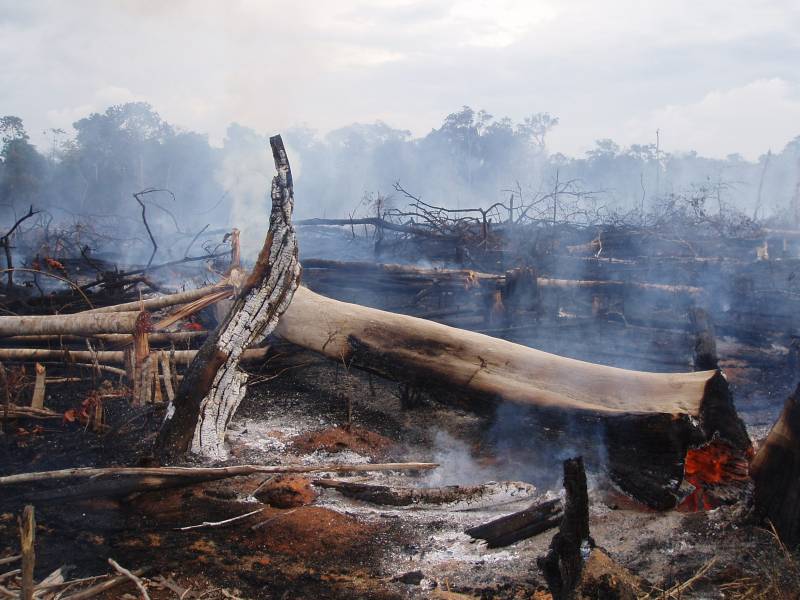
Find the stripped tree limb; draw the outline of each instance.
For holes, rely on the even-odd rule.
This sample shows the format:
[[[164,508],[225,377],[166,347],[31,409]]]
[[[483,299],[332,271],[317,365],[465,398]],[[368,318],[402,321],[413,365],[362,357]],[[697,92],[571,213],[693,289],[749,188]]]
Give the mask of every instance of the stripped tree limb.
[[[245,393],[247,377],[238,367],[241,355],[248,346],[261,340],[275,328],[280,317],[289,305],[300,280],[300,269],[295,231],[291,224],[294,199],[292,177],[288,160],[280,135],[269,138],[277,173],[272,182],[272,208],[268,232],[254,269],[245,282],[230,313],[213,334],[209,336],[185,375],[163,428],[157,440],[157,451],[162,458],[179,456],[189,450],[213,458],[221,458],[225,455],[224,436],[228,424]]]
[[[33,316],[6,316],[0,317],[0,336],[33,335],[53,335],[70,334],[83,336],[106,333],[132,333],[139,311],[130,311],[107,314],[85,314]]]
[[[89,362],[95,359],[101,362],[117,364],[124,364],[125,358],[125,352],[112,350],[91,352],[87,350],[57,350],[33,348],[0,348],[0,360],[17,361],[28,361],[32,360],[45,361],[61,361],[78,365]],[[239,358],[244,361],[255,361],[262,360],[267,356],[268,348],[252,348],[244,351]],[[179,350],[174,352],[175,362],[182,364],[190,364],[198,354],[199,350]]]

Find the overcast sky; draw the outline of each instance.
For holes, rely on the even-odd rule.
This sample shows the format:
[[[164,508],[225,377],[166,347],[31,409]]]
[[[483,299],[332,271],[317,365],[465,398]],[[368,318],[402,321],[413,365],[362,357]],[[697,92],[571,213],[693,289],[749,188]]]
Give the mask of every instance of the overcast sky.
[[[47,127],[67,127],[76,119],[116,103],[146,99],[171,123],[210,134],[218,144],[228,123],[236,121],[270,134],[299,123],[324,131],[355,122],[383,121],[421,136],[464,104],[516,119],[544,110],[561,120],[550,139],[551,150],[577,155],[592,146],[595,139],[609,137],[622,144],[654,142],[657,127],[662,133],[662,149],[695,151],[717,157],[738,152],[751,159],[800,135],[800,0],[488,0],[321,0],[261,1],[137,0],[0,0],[0,113],[22,116],[36,142]]]

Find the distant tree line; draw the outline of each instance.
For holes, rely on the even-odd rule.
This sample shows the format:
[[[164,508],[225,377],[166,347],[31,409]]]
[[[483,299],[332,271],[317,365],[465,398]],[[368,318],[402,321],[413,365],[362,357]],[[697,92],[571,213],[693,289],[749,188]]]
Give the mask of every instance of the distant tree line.
[[[548,153],[546,141],[559,119],[546,113],[535,113],[518,123],[464,106],[421,138],[381,122],[349,125],[322,135],[303,127],[283,132],[296,175],[297,212],[299,217],[343,217],[357,209],[366,193],[384,193],[388,202],[403,203],[404,198],[391,198],[394,182],[401,181],[404,187],[433,204],[451,207],[486,206],[514,195],[521,200],[553,187],[554,181],[576,181],[616,211],[647,211],[677,195],[702,193],[706,200],[737,209],[753,217],[796,220],[800,198],[800,136],[784,148],[749,162],[735,153],[723,159],[704,158],[696,153],[666,153],[654,142],[622,148],[610,139],[600,140],[581,158]],[[21,119],[12,115],[0,118],[0,218],[9,221],[33,204],[58,220],[90,217],[116,226],[141,226],[133,193],[147,188],[168,189],[170,193],[147,195],[156,226],[188,231],[211,222],[215,227],[265,224],[265,197],[272,169],[266,149],[266,136],[237,124],[230,125],[221,147],[213,146],[204,134],[184,130],[165,122],[148,103],[138,102],[114,106],[76,121],[72,131],[48,130],[49,149],[34,147]]]

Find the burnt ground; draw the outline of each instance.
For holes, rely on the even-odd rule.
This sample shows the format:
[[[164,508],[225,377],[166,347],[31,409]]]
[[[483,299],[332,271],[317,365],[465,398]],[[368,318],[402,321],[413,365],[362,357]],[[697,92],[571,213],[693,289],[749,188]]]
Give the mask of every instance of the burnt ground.
[[[491,550],[465,536],[463,530],[559,493],[559,460],[581,452],[590,464],[591,530],[596,541],[616,560],[660,590],[689,579],[712,559],[717,559],[706,574],[680,595],[687,598],[798,598],[800,570],[768,531],[746,523],[741,505],[702,513],[652,512],[633,505],[609,486],[602,476],[602,459],[592,452],[597,440],[575,435],[548,436],[533,417],[504,407],[486,407],[478,412],[459,407],[455,399],[412,394],[410,406],[399,385],[337,366],[306,353],[284,353],[258,374],[230,429],[231,463],[290,464],[354,463],[399,460],[434,460],[443,466],[431,473],[360,473],[336,478],[407,486],[500,483],[488,486],[483,497],[444,505],[378,506],[346,498],[335,490],[314,488],[298,477],[280,497],[254,493],[268,478],[261,476],[244,477],[116,499],[62,500],[34,499],[37,519],[37,580],[63,565],[73,565],[70,578],[107,573],[109,556],[130,569],[148,566],[150,580],[164,575],[202,598],[423,598],[428,597],[547,598],[536,558],[545,553],[552,531],[505,548]],[[107,431],[96,434],[78,423],[18,421],[2,437],[2,474],[77,466],[133,465],[145,458],[164,411],[159,408],[132,409],[123,398],[106,401]],[[18,543],[16,517],[24,500],[17,495],[27,491],[5,489],[0,500],[0,557],[17,553]],[[47,406],[61,413],[78,406],[91,387],[88,383],[51,386]],[[176,528],[235,517],[256,510],[261,512],[227,525],[183,531]],[[97,597],[113,599],[136,593],[130,584]],[[175,592],[151,586],[152,598],[178,598]],[[347,428],[348,402],[353,421]]]

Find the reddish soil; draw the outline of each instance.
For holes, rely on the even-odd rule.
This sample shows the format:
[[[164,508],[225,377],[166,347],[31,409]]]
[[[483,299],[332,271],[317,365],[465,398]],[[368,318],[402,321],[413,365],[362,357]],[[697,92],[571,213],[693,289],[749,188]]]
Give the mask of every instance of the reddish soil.
[[[347,558],[349,564],[357,554],[364,554],[364,545],[381,532],[379,527],[344,514],[321,507],[308,506],[284,511],[267,511],[261,517],[262,523],[243,541],[244,545],[254,550],[265,551],[269,554],[278,553],[311,561],[334,561]]]
[[[377,433],[355,426],[349,428],[342,426],[338,426],[307,433],[296,437],[293,441],[294,448],[298,451],[306,453],[311,453],[318,450],[322,450],[332,453],[348,450],[374,458],[384,457],[394,445],[393,441]]]
[[[278,476],[268,481],[256,492],[255,497],[262,502],[276,508],[294,508],[314,503],[319,494],[312,486],[309,478],[300,476],[288,475],[286,476]]]

